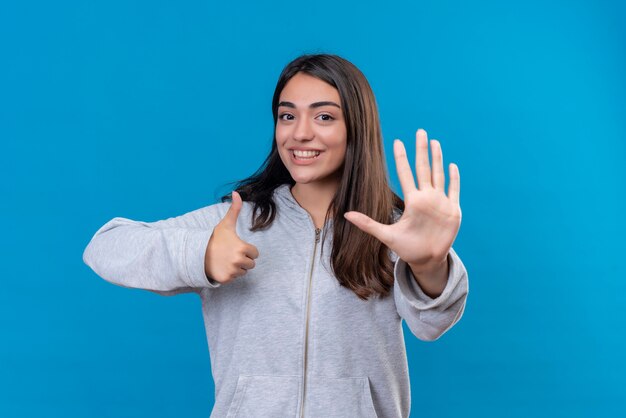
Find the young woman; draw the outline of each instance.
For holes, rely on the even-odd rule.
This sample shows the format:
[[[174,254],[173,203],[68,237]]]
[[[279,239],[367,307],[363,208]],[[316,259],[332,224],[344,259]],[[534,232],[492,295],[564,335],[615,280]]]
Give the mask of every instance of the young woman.
[[[217,203],[164,221],[144,222],[116,217],[99,228],[84,251],[83,260],[102,278],[120,286],[145,289],[164,295],[195,291],[201,298],[215,388],[215,402],[211,417],[409,417],[411,399],[402,318],[416,337],[425,341],[436,340],[459,320],[464,311],[468,290],[467,271],[452,246],[461,224],[459,201],[460,181],[457,165],[449,164],[449,189],[446,197],[441,145],[431,139],[432,169],[429,163],[427,133],[420,129],[416,135],[416,184],[401,140],[394,141],[394,155],[404,201],[390,189],[375,98],[365,76],[350,62],[334,54],[300,55],[282,70],[272,100],[275,131],[270,152],[260,169]]]

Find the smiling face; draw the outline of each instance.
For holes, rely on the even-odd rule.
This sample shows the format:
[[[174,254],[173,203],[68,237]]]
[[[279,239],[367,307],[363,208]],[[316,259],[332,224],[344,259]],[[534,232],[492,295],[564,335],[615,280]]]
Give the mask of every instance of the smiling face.
[[[282,161],[296,183],[338,183],[341,167],[345,158],[347,141],[347,131],[338,90],[326,82],[300,71],[288,81],[281,92],[277,112],[277,122],[275,132],[276,145]]]

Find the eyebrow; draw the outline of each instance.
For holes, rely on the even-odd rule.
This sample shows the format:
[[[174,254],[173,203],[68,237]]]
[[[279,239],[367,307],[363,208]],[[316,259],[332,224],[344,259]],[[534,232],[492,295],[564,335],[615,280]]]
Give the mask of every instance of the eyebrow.
[[[325,106],[334,106],[341,109],[340,105],[334,102],[330,101],[322,101],[318,102],[310,103],[309,108],[315,108]],[[291,108],[296,108],[296,106],[291,102],[285,101],[281,101],[278,105],[278,107],[283,106]]]

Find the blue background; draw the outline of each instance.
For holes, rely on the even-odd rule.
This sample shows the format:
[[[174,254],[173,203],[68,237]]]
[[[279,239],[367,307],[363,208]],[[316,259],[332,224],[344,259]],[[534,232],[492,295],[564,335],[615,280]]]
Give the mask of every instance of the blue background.
[[[453,2],[315,3],[305,2],[237,3],[197,1],[5,2],[0,6],[0,151],[2,238],[0,273],[0,416],[5,417],[208,417],[213,404],[213,384],[199,298],[191,294],[170,297],[114,286],[98,277],[82,261],[82,251],[96,230],[115,215],[148,222],[178,215],[213,203],[229,189],[227,183],[246,177],[259,167],[272,142],[271,96],[282,66],[302,52],[338,53],[356,64],[367,75],[379,103],[388,166],[395,190],[400,190],[393,160],[393,138],[403,139],[413,162],[415,131],[420,126],[443,145],[444,163],[457,162],[461,175],[462,225],[454,247],[469,270],[470,294],[463,319],[434,344],[417,340],[404,325],[412,389],[412,417],[610,417],[626,411],[626,269],[624,259],[626,167],[626,11],[622,1]]]

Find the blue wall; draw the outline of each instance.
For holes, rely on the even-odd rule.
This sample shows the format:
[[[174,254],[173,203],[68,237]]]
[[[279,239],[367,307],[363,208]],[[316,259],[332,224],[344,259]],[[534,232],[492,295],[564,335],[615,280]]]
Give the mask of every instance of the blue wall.
[[[214,203],[219,195],[229,192],[228,183],[256,171],[272,142],[271,97],[280,69],[302,52],[331,52],[347,57],[366,74],[375,92],[380,110],[388,164],[395,189],[400,191],[392,151],[393,138],[401,138],[413,156],[415,130],[421,126],[442,143],[445,163],[457,162],[461,175],[462,226],[454,246],[469,270],[470,293],[464,319],[434,344],[415,339],[405,326],[412,389],[413,417],[610,417],[626,409],[626,269],[623,264],[626,175],[626,9],[621,1],[528,1],[520,2],[386,2],[382,4],[288,2],[237,4],[201,1],[14,2],[0,6],[0,151],[2,227],[0,277],[0,416],[93,417],[208,417],[213,403],[213,383],[198,297],[189,294],[168,298],[145,291],[120,288],[103,281],[82,262],[82,251],[97,228],[116,215],[149,222],[174,216]]]

